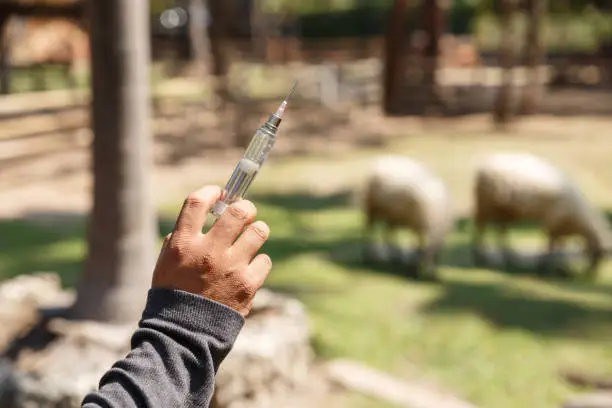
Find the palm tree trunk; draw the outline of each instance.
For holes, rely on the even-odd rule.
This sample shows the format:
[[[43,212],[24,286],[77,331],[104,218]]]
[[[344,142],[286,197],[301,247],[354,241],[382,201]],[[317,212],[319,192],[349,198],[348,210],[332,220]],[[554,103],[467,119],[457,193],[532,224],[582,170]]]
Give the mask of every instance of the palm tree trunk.
[[[495,124],[501,128],[506,126],[511,121],[512,111],[512,99],[514,83],[513,72],[515,61],[516,36],[514,20],[518,4],[518,0],[501,0],[501,31],[500,64],[502,71],[502,75],[500,87],[495,103],[493,116]]]
[[[156,246],[156,219],[150,192],[150,175],[152,168],[152,137],[150,123],[149,65],[150,55],[149,0],[105,0],[90,2],[91,23],[92,81],[93,175],[94,180],[93,209],[90,218],[88,236],[89,252],[77,290],[77,298],[72,310],[72,317],[110,322],[136,322],[141,314],[150,284]]]
[[[546,0],[529,0],[529,15],[527,32],[526,37],[526,58],[527,80],[523,93],[522,104],[521,109],[524,114],[533,114],[537,111],[541,97],[542,87],[539,74],[541,65],[545,55],[545,47],[543,43],[543,20],[545,16],[547,4]]]

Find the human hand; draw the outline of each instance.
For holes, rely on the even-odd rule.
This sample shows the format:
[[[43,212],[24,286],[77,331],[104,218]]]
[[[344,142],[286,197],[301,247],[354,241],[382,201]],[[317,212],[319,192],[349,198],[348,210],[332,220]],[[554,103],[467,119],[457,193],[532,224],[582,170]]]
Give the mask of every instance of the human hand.
[[[268,255],[256,254],[269,237],[269,227],[262,221],[253,222],[257,212],[255,207],[249,200],[241,200],[230,205],[216,223],[206,234],[202,233],[208,213],[221,194],[221,189],[216,186],[206,186],[191,194],[185,201],[172,233],[165,238],[153,275],[152,287],[176,289],[200,295],[230,307],[246,317],[251,309],[254,296],[269,274],[272,264]]]

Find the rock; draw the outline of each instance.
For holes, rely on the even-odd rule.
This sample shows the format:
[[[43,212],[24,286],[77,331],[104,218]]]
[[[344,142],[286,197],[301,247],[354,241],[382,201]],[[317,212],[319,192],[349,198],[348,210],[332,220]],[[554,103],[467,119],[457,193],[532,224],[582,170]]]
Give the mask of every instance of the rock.
[[[17,305],[28,305],[28,322],[11,331],[11,336],[18,336],[28,327],[29,335],[4,342],[11,343],[10,351],[0,362],[0,408],[77,408],[85,394],[96,389],[102,374],[129,351],[131,336],[136,326],[122,326],[83,321],[69,321],[53,316],[42,319],[37,308],[54,306],[58,302],[63,305],[70,296],[60,296],[59,280],[54,274],[35,277],[21,277],[0,286],[0,310],[4,310],[3,305],[12,312],[1,316],[0,323],[23,321],[23,311]],[[254,307],[230,354],[222,365],[217,377],[217,385],[213,408],[254,408],[276,406],[298,406],[294,403],[302,391],[305,396],[311,391],[308,382],[312,366],[309,323],[303,306],[297,301],[262,289],[255,298]]]
[[[60,277],[51,273],[40,273],[31,275],[23,275],[0,284],[0,326],[2,330],[0,334],[0,349],[6,348],[11,340],[26,332],[36,324],[39,318],[39,309],[64,303],[71,293],[62,291]]]
[[[289,400],[293,404],[300,393],[307,393],[309,374],[312,367],[312,352],[310,344],[310,330],[306,312],[299,301],[283,297],[266,290],[261,290],[256,297],[253,311],[235,344],[233,350],[222,365],[217,376],[216,394],[212,408],[255,408],[288,406]]]
[[[95,390],[102,375],[116,360],[124,356],[130,340],[126,341],[126,350],[122,353],[103,346],[98,342],[79,341],[74,336],[67,336],[53,342],[42,351],[23,353],[13,368],[12,375],[5,393],[11,397],[6,401],[0,401],[0,406],[8,408],[74,408],[79,407],[84,395],[91,391]]]
[[[599,393],[585,394],[574,397],[567,402],[562,408],[612,408],[612,392],[601,392]]]

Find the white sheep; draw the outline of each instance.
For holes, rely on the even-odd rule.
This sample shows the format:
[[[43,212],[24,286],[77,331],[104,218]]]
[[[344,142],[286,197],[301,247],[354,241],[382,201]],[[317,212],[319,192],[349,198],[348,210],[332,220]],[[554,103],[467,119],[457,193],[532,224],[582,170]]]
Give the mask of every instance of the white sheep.
[[[366,182],[363,200],[363,208],[365,215],[365,238],[372,238],[375,224],[380,222],[386,227],[385,239],[389,245],[393,246],[393,233],[399,228],[405,228],[415,233],[418,237],[419,255],[419,266],[417,274],[428,274],[432,275],[447,234],[453,228],[453,218],[450,197],[445,183],[430,170],[421,164],[407,157],[390,155],[377,158]]]
[[[603,256],[612,243],[612,231],[604,215],[592,206],[573,182],[558,168],[538,157],[528,153],[500,153],[487,156],[476,170],[475,194],[473,250],[476,260],[480,260],[484,232],[488,224],[498,224],[500,242],[506,262],[510,262],[510,254],[507,243],[507,230],[512,222],[528,221],[540,223],[548,237],[547,267],[551,267],[554,253],[564,237],[575,235],[585,238],[585,249],[590,261],[586,273],[594,274]]]

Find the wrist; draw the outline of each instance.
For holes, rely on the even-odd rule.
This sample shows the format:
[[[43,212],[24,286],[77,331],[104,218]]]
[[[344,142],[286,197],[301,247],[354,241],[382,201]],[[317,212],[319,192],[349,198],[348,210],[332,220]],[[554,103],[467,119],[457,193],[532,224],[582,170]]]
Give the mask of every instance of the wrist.
[[[149,291],[145,309],[143,313],[141,323],[151,319],[160,319],[169,323],[177,325],[196,333],[202,333],[215,336],[224,341],[233,341],[244,325],[244,318],[239,312],[228,306],[212,299],[200,295],[177,289],[154,287]]]

